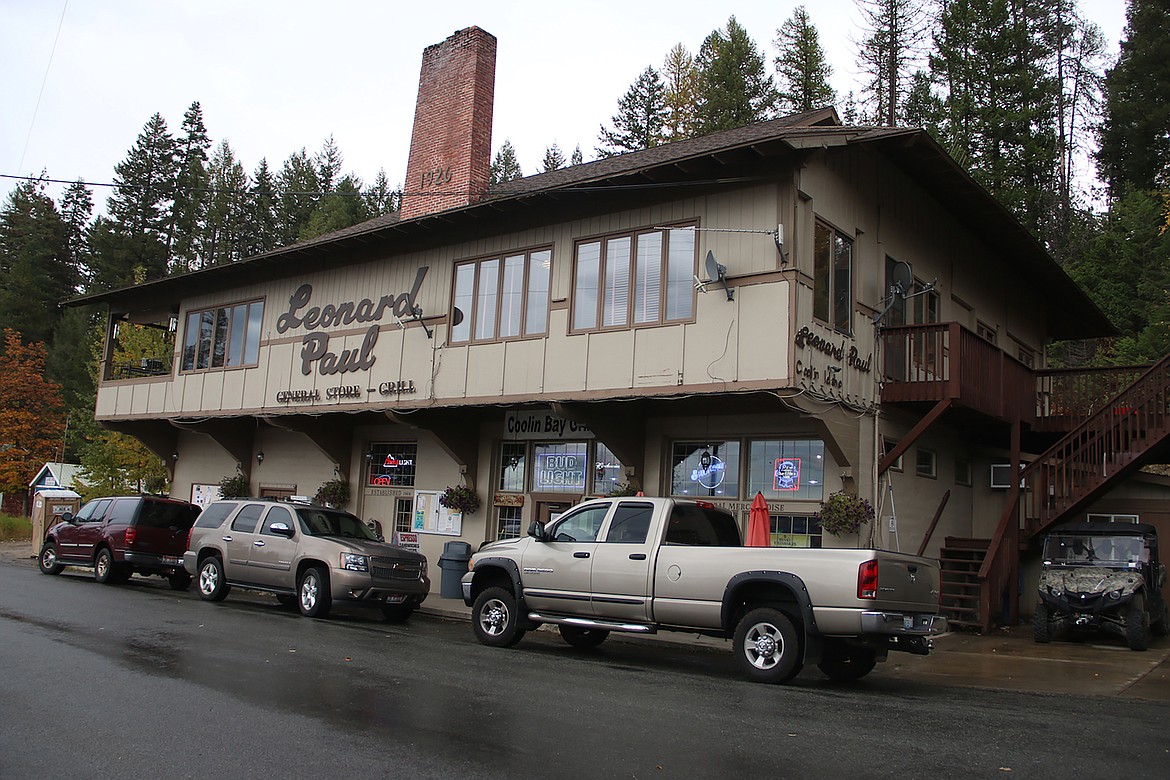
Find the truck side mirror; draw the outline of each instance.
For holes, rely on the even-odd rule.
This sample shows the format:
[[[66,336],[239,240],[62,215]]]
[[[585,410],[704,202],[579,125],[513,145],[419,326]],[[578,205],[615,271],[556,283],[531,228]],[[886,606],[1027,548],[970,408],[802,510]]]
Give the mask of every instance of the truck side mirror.
[[[74,516],[72,512],[66,511],[60,515],[60,520],[67,523],[72,523],[74,519]]]
[[[533,538],[539,541],[547,541],[547,537],[544,526],[539,520],[533,520],[528,529],[528,535]]]

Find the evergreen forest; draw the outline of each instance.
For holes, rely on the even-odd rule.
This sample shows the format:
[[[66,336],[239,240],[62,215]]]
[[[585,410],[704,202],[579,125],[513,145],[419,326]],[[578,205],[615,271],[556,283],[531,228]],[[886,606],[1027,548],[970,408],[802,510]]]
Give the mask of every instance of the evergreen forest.
[[[857,62],[830,63],[805,6],[778,20],[762,45],[732,17],[692,48],[681,42],[636,73],[610,118],[600,121],[592,159],[613,156],[797,112],[834,105],[845,124],[923,127],[1030,230],[1114,323],[1120,336],[1093,342],[1050,347],[1050,365],[1128,365],[1150,363],[1170,350],[1170,0],[1127,0],[1127,20],[1118,55],[1108,56],[1101,30],[1081,14],[1078,0],[855,0],[863,25],[853,32]],[[234,262],[397,211],[402,192],[381,173],[370,183],[344,171],[343,153],[329,137],[312,154],[304,147],[274,168],[264,159],[247,169],[226,140],[215,142],[198,102],[192,102],[174,129],[160,113],[149,117],[106,183],[71,182],[52,198],[49,177],[3,176],[12,186],[0,207],[0,490],[20,492],[45,461],[82,462],[87,491],[166,490],[164,465],[136,441],[104,430],[92,420],[102,323],[99,311],[58,305],[66,299]],[[492,184],[524,177],[513,143],[504,139],[491,162]],[[553,143],[545,149],[540,173],[587,161],[580,144],[568,155]],[[860,73],[857,91],[838,95],[829,83],[836,66]]]

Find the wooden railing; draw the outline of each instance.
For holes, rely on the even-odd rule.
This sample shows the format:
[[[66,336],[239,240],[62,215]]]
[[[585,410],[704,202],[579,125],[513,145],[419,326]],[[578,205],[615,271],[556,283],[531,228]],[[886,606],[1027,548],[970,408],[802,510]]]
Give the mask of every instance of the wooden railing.
[[[980,620],[984,632],[991,627],[996,606],[1015,582],[1020,538],[1029,539],[1085,506],[1111,482],[1137,464],[1142,454],[1170,436],[1170,360],[1169,356],[1150,367],[1126,388],[1111,399],[1100,402],[1096,411],[1039,457],[1021,470],[1018,480],[1013,480],[1010,493],[979,575],[981,583]]]
[[[1003,420],[1023,419],[1030,420],[1035,413],[1035,379],[1030,369],[956,322],[883,328],[881,369],[883,378],[882,401],[901,402],[953,400],[960,405]]]
[[[1150,368],[1149,364],[1137,366],[1092,367],[1063,369],[1045,369],[1035,372],[1037,393],[1036,426],[1039,430],[1053,431],[1070,430],[1089,417],[1139,378]]]
[[[1040,532],[1057,520],[1085,504],[1107,481],[1129,469],[1142,454],[1170,434],[1170,354],[1161,361],[1148,368],[1121,392],[1097,404],[1097,409],[1020,473],[1027,489],[1021,501],[1021,513],[1027,539]]]

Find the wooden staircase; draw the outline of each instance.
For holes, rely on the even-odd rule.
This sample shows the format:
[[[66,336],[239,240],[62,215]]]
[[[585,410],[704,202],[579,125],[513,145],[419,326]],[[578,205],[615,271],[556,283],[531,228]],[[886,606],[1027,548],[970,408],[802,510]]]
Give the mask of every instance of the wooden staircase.
[[[947,617],[949,625],[954,628],[980,629],[979,613],[981,586],[979,572],[986,556],[990,540],[953,537],[946,537],[939,558],[941,566],[941,588],[940,605],[942,613]]]
[[[1005,509],[977,574],[980,585],[978,629],[988,631],[1004,598],[1013,598],[1018,577],[1020,547],[1058,523],[1075,517],[1121,479],[1142,465],[1150,451],[1170,440],[1170,355],[1166,356],[1019,472],[1022,489],[1013,484]]]

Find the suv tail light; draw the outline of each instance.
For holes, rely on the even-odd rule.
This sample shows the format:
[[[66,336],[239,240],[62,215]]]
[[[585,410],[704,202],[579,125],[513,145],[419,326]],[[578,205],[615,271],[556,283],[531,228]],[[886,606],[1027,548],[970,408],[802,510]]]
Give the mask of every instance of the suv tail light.
[[[189,529],[186,538],[186,549],[190,550],[191,544],[191,537],[192,539],[194,525]]]
[[[127,546],[133,546],[136,540],[137,530],[135,526],[129,526],[125,532],[125,542]]]
[[[857,590],[857,598],[872,600],[877,598],[878,588],[878,560],[871,560],[865,562],[860,565],[858,573]]]

